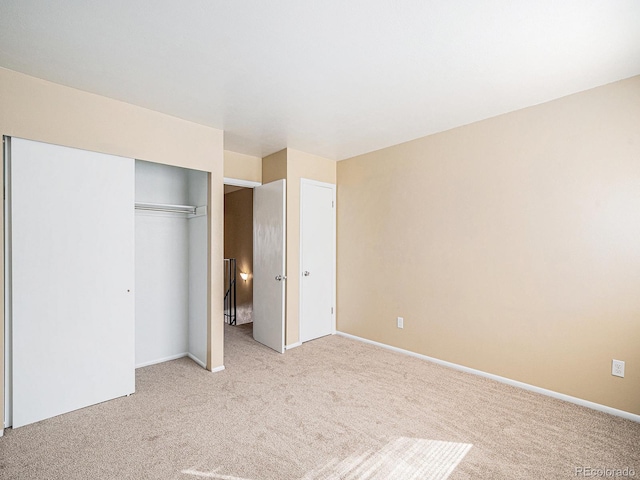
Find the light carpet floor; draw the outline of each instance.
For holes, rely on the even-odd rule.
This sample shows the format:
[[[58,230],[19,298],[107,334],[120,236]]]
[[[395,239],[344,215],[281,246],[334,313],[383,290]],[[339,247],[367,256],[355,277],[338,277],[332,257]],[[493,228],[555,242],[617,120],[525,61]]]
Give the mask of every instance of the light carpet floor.
[[[8,429],[0,440],[0,479],[169,479],[194,480],[205,478],[234,480],[299,479],[531,479],[576,478],[577,468],[630,469],[640,478],[640,424],[457,371],[338,336],[323,337],[280,355],[251,340],[251,324],[226,328],[225,371],[213,375],[186,358],[139,369],[136,373],[136,395],[110,401],[14,430]]]

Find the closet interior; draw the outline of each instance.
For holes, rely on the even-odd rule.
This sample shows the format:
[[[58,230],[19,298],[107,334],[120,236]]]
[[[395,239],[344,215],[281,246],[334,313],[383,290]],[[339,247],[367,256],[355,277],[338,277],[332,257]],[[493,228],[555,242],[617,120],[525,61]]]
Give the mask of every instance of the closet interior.
[[[206,172],[135,160],[135,284],[136,288],[135,307],[135,360],[136,368],[177,358],[187,356],[202,366],[206,366],[207,268],[207,198],[208,181]]]

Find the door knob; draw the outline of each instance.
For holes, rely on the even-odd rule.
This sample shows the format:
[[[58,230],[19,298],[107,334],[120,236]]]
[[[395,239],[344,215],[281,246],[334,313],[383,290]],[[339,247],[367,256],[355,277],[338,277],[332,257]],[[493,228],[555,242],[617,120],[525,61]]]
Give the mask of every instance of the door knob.
[[[280,281],[286,280],[287,277],[283,275],[277,275],[275,278],[275,280]]]
[[[303,274],[305,277],[309,276],[310,274],[310,272],[308,271],[304,271]]]

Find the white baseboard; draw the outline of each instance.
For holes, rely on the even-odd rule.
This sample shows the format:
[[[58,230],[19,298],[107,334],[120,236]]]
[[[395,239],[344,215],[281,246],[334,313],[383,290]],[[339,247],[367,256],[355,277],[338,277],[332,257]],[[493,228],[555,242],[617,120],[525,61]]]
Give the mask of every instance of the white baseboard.
[[[338,331],[335,334],[351,339],[377,346],[396,352],[411,356],[457,370],[495,380],[502,383],[572,403],[640,423],[640,415],[635,414],[575,397],[564,394],[500,376],[431,357],[410,351],[364,338]]]
[[[187,356],[196,363],[201,366],[201,367],[206,369],[206,362],[203,362],[198,358],[192,354],[188,352]]]
[[[302,345],[302,342],[298,342],[288,345],[285,346],[285,350],[289,350],[300,346]]]
[[[212,373],[216,373],[225,370],[225,366],[223,365],[216,367],[211,370]]]
[[[183,352],[185,353],[176,354],[140,364],[135,366],[136,369],[169,361],[181,358],[188,357],[197,364],[206,369],[206,363],[202,361],[198,358],[192,354],[188,352]],[[221,366],[211,371],[215,372],[224,370],[224,366]]]
[[[144,362],[135,366],[136,369],[164,362],[173,360],[187,356],[189,356],[189,352],[184,352],[182,353],[173,355],[161,358],[146,362]]]

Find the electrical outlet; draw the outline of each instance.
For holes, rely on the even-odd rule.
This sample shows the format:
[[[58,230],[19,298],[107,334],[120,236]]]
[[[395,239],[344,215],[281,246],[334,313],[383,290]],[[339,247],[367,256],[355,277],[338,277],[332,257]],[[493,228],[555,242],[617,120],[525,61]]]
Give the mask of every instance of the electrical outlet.
[[[624,361],[613,359],[612,362],[612,374],[613,376],[624,377],[625,363]]]
[[[397,317],[397,327],[401,329],[403,329],[403,323],[404,321],[403,317]]]

